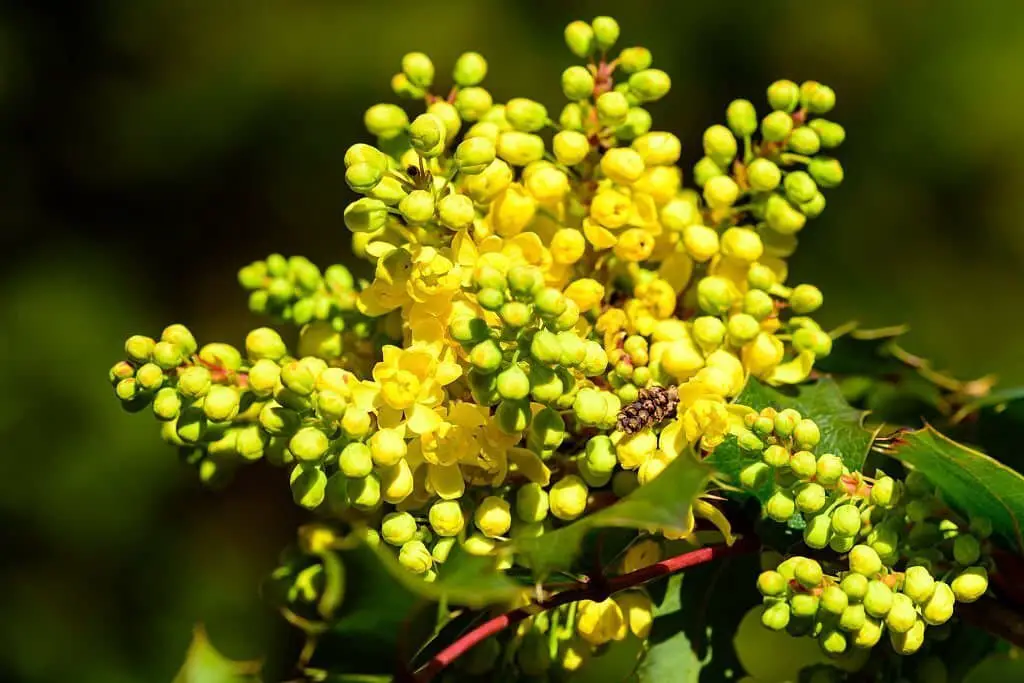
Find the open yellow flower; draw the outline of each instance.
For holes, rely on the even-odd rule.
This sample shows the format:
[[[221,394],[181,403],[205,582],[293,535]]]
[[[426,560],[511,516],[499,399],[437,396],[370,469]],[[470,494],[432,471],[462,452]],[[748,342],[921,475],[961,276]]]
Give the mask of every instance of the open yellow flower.
[[[405,349],[389,345],[383,347],[383,361],[374,365],[373,374],[374,381],[380,386],[380,399],[384,406],[403,413],[409,430],[417,435],[432,432],[440,426],[442,419],[434,409],[445,401],[444,386],[451,383],[461,375],[461,366],[453,362],[439,359],[431,347],[421,344],[414,344]]]

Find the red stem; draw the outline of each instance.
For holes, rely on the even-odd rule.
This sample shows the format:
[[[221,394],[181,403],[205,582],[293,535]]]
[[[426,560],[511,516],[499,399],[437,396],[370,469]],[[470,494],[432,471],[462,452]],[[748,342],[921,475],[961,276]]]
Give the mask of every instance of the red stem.
[[[462,636],[435,656],[415,673],[413,679],[417,683],[426,683],[481,641],[537,613],[582,600],[604,601],[611,594],[646,583],[654,579],[723,557],[752,551],[760,547],[755,538],[742,538],[732,546],[720,545],[702,548],[663,560],[649,566],[604,581],[599,585],[581,583],[575,588],[561,592],[544,601],[521,607],[488,620]]]

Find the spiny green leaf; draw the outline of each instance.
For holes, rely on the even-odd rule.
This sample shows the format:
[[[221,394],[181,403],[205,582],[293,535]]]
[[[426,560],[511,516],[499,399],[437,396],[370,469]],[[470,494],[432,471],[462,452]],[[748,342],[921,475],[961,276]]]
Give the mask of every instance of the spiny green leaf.
[[[987,455],[956,442],[938,432],[929,425],[922,429],[902,434],[886,452],[896,458],[913,466],[927,476],[938,488],[947,502],[966,513],[991,518],[995,531],[1018,551],[1024,550],[1021,526],[1024,515],[1024,476]]]
[[[614,504],[566,526],[536,538],[519,540],[514,543],[515,550],[527,558],[537,579],[545,577],[553,571],[569,569],[578,554],[586,534],[593,529],[607,527],[638,529],[668,528],[683,529],[687,527],[692,503],[703,492],[711,469],[698,462],[690,453],[683,453],[670,463],[658,477]]]

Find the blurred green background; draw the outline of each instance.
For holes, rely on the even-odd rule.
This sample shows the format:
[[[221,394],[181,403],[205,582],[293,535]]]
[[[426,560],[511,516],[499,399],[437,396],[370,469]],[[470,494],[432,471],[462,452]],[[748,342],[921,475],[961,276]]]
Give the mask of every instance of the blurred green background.
[[[206,622],[216,643],[236,658],[256,654],[273,635],[255,590],[299,520],[284,482],[258,469],[241,478],[227,497],[203,491],[158,439],[152,419],[123,415],[104,378],[129,333],[155,334],[166,322],[185,322],[204,340],[239,341],[253,320],[235,283],[236,267],[274,250],[307,255],[323,266],[345,255],[343,151],[362,139],[361,112],[373,102],[392,99],[387,84],[405,50],[430,52],[443,74],[461,50],[482,50],[491,62],[487,84],[499,100],[525,94],[560,108],[559,72],[573,60],[560,39],[565,22],[609,12],[621,20],[624,45],[644,43],[673,78],[673,93],[652,108],[657,126],[680,134],[686,167],[699,157],[702,129],[722,119],[729,99],[746,96],[761,105],[765,86],[775,78],[817,79],[835,87],[840,101],[833,115],[847,127],[846,184],[829,195],[830,208],[803,233],[792,280],[816,282],[826,293],[825,321],[834,325],[855,317],[868,325],[911,324],[909,347],[964,377],[996,370],[1007,383],[1024,382],[1020,306],[1024,298],[1024,161],[1020,110],[1024,99],[1024,5],[1013,2],[894,0],[883,2],[615,2],[435,0],[398,1],[80,0],[71,4],[37,0],[0,8],[0,323],[0,533],[4,542],[0,677],[8,681],[169,681],[182,659],[194,621]]]

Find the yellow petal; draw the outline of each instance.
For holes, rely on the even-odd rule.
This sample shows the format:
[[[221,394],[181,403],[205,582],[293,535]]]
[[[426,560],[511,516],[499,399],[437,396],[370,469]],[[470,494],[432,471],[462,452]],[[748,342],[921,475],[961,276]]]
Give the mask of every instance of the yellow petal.
[[[693,263],[689,256],[683,252],[673,252],[661,263],[658,273],[659,277],[669,283],[677,294],[682,293],[689,281],[693,270]]]
[[[379,397],[380,387],[377,383],[366,380],[352,386],[352,399],[355,405],[362,410],[369,412],[373,410],[378,401]]]
[[[802,351],[797,357],[792,360],[775,367],[767,379],[768,383],[773,385],[786,384],[794,384],[804,381],[810,374],[814,360],[814,354],[809,351]]]
[[[366,253],[377,258],[381,258],[398,248],[395,245],[387,242],[379,241],[373,241],[368,244],[365,249]]]
[[[659,436],[658,445],[659,449],[664,452],[671,458],[677,457],[688,444],[685,438],[682,421],[677,419],[673,421],[663,429]]]
[[[617,239],[613,233],[596,222],[588,218],[583,220],[583,231],[585,236],[595,249],[600,250],[611,248],[616,244]]]
[[[386,405],[380,405],[377,410],[378,426],[385,428],[397,428],[400,426],[404,427],[404,416],[403,411],[394,409]]]
[[[408,418],[407,423],[408,429],[415,434],[427,434],[436,431],[440,426],[442,422],[441,416],[435,411],[418,403],[413,405],[410,411],[407,411]]]
[[[452,500],[460,498],[465,490],[465,483],[459,465],[444,465],[428,464],[428,474],[427,479],[429,486],[436,492],[438,496],[446,500]]]
[[[453,260],[460,265],[468,267],[472,267],[478,258],[479,252],[475,243],[469,235],[469,231],[461,230],[454,237],[451,245]]]
[[[699,499],[694,502],[693,506],[694,514],[710,522],[722,533],[727,545],[731,545],[735,542],[735,538],[731,532],[731,525],[729,521],[725,516],[718,508],[704,500]]]
[[[550,480],[550,471],[537,454],[528,449],[515,447],[509,450],[507,455],[509,459],[525,477],[532,482],[537,483],[543,486],[547,486]]]
[[[443,386],[448,385],[462,375],[462,369],[459,364],[452,362],[440,362],[437,367],[437,371],[435,376],[437,383]]]

